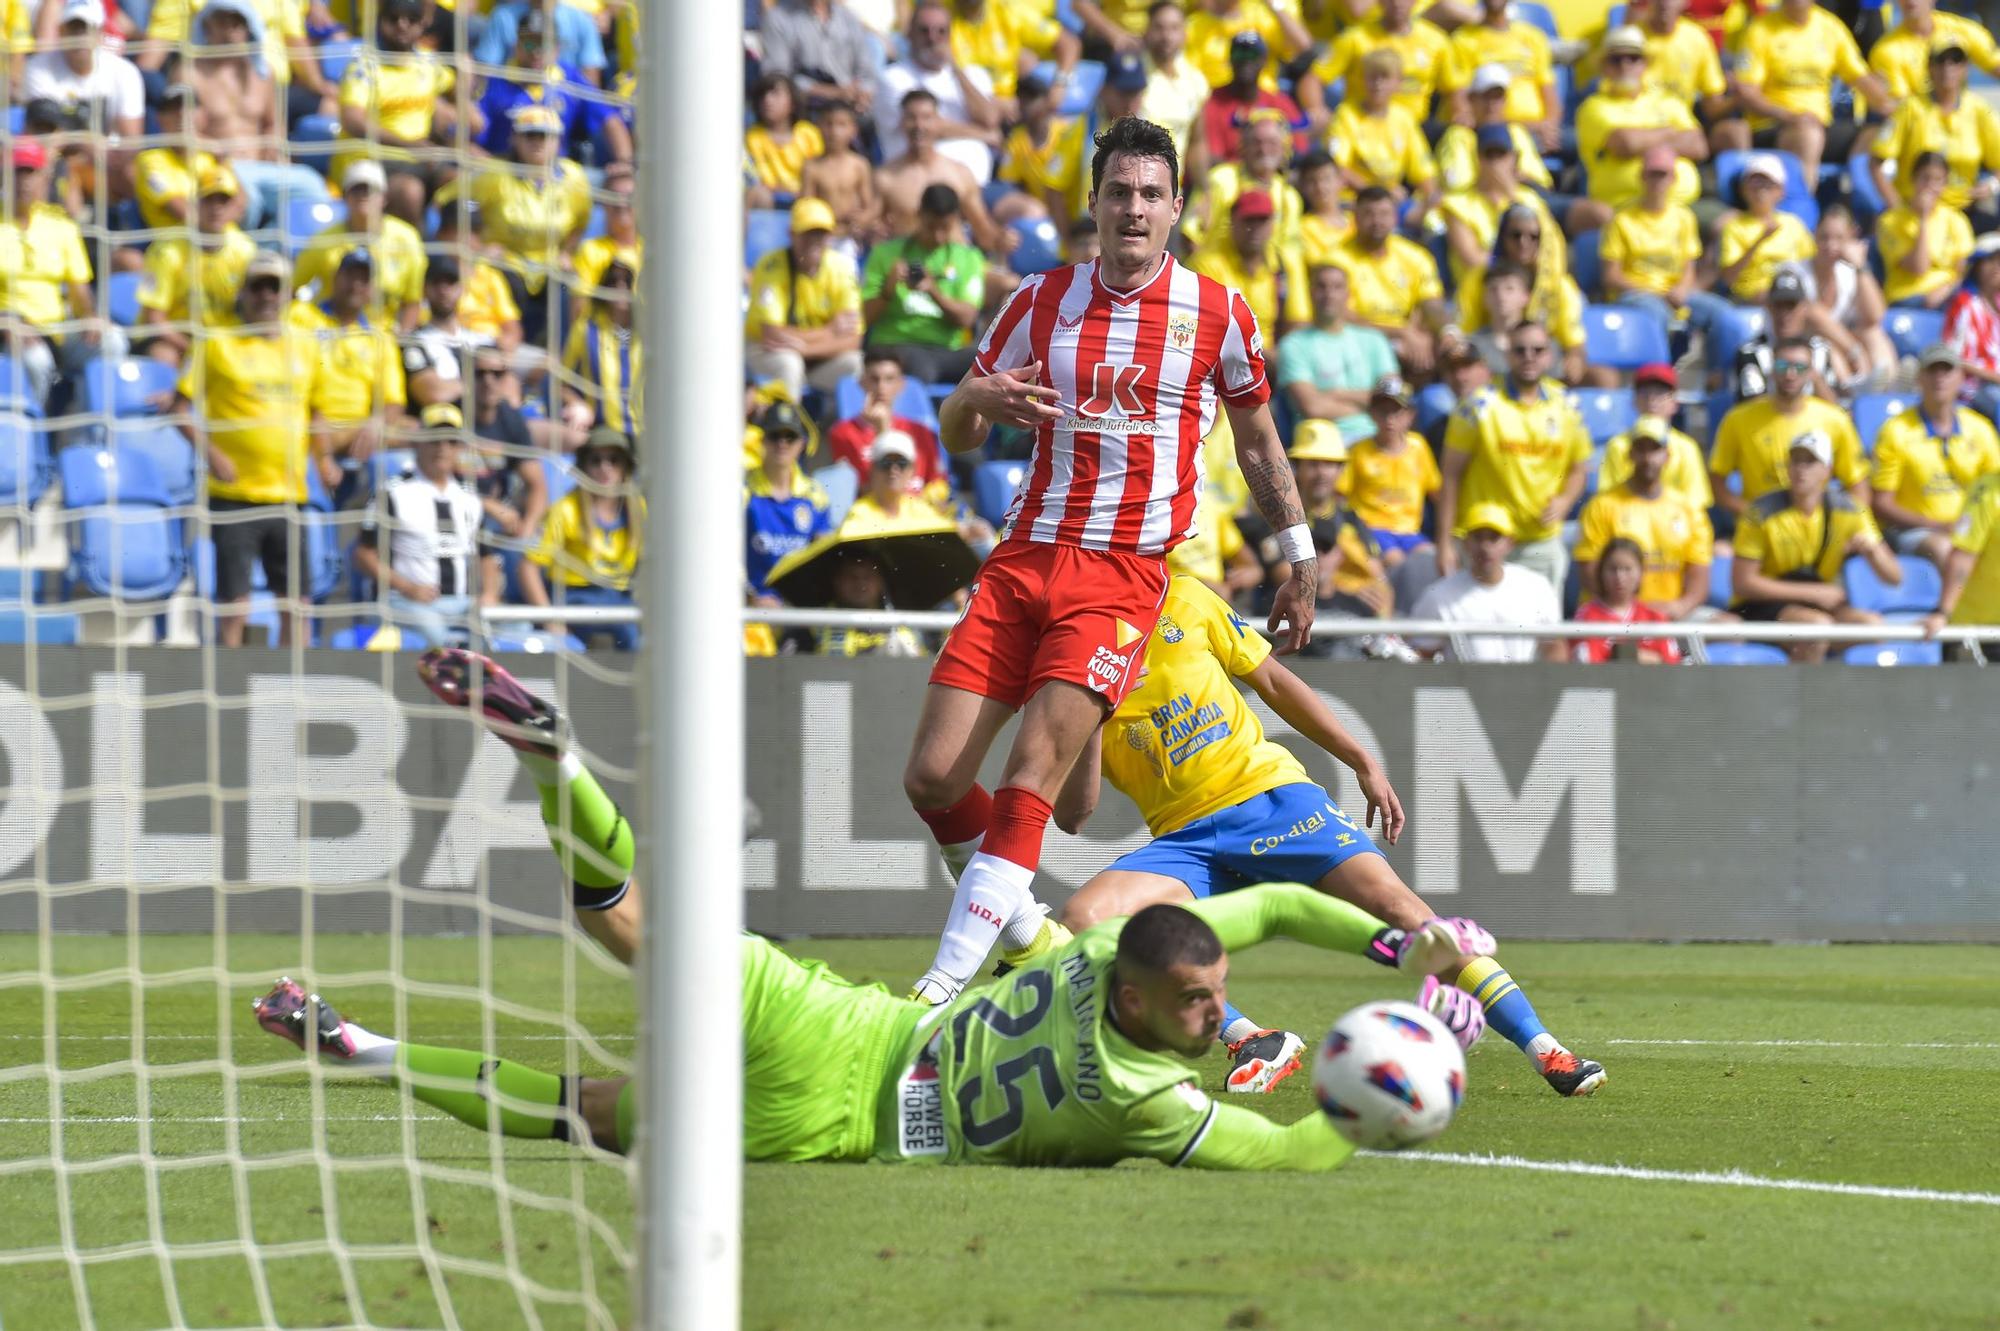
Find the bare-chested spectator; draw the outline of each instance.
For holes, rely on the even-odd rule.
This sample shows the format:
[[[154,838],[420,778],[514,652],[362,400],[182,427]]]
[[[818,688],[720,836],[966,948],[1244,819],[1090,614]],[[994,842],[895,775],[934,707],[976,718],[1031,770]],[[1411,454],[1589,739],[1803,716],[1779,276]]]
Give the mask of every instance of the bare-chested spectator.
[[[196,19],[197,52],[186,68],[187,78],[196,91],[195,132],[205,145],[229,162],[245,194],[243,225],[250,231],[279,225],[287,197],[324,199],[326,192],[325,180],[308,167],[284,162],[282,108],[275,82],[259,69],[249,46],[253,24],[249,0],[209,0]]]
[[[982,68],[959,64],[953,57],[951,44],[952,12],[942,0],[919,0],[911,15],[907,32],[909,57],[885,67],[875,97],[877,128],[885,161],[904,153],[906,130],[890,122],[892,108],[902,107],[909,92],[920,88],[932,94],[940,120],[936,132],[938,151],[964,165],[981,188],[992,179],[995,151],[1000,145],[1001,108],[993,95],[992,80]]]
[[[985,208],[979,183],[962,163],[942,152],[938,139],[943,127],[935,96],[921,87],[904,95],[901,107],[901,131],[907,148],[877,169],[876,185],[882,211],[884,229],[891,237],[908,235],[917,227],[920,201],[930,187],[944,185],[957,197],[975,242],[983,249],[996,252],[1009,234]],[[1009,196],[1039,208],[1025,193]]]
[[[305,114],[335,114],[335,91],[321,69],[320,56],[306,34],[308,22],[325,25],[331,20],[322,2],[302,3],[297,0],[249,0],[256,17],[251,39],[258,45],[259,72],[270,76],[276,85],[281,116],[288,125]],[[196,0],[155,0],[146,19],[145,41],[136,46],[135,61],[142,70],[160,70],[191,42],[201,43],[195,30],[194,17],[204,6]]]

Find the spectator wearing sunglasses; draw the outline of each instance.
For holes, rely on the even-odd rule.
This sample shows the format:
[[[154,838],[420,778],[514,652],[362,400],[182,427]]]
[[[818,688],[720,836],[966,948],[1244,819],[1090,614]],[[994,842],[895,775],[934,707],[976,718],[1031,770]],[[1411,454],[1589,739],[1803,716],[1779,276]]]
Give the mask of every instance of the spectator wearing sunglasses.
[[[1788,455],[1794,440],[1811,431],[1828,440],[1830,471],[1863,510],[1869,507],[1866,460],[1851,416],[1836,404],[1811,395],[1812,343],[1804,336],[1780,337],[1773,351],[1771,385],[1768,395],[1740,403],[1726,414],[1718,428],[1710,459],[1711,485],[1718,505],[1732,515],[1741,515],[1749,504],[1786,488]]]
[[[1587,173],[1589,198],[1598,206],[1583,213],[1584,225],[1601,226],[1617,210],[1641,197],[1643,163],[1650,149],[1666,146],[1677,156],[1671,200],[1688,205],[1700,196],[1701,186],[1695,163],[1708,157],[1707,139],[1686,103],[1646,83],[1647,61],[1645,35],[1637,26],[1625,25],[1612,30],[1604,43],[1603,72],[1598,91],[1586,100],[1577,112],[1578,153]]]

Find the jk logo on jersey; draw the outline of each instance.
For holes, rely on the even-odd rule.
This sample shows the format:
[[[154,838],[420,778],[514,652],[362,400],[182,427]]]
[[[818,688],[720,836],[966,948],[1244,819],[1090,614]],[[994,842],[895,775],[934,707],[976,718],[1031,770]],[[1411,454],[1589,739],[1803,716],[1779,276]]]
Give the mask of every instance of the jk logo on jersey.
[[[1098,418],[1116,416],[1131,419],[1144,419],[1150,416],[1137,391],[1147,367],[1133,364],[1117,364],[1100,362],[1093,367],[1094,371],[1091,395],[1077,408],[1080,416]]]

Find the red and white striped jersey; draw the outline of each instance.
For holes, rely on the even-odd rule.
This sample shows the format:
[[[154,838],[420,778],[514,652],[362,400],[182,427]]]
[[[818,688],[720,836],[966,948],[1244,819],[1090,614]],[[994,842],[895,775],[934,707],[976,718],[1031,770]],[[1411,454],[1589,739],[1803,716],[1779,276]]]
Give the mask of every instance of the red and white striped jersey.
[[[1241,408],[1262,405],[1270,396],[1260,332],[1240,292],[1167,258],[1154,278],[1133,292],[1116,292],[1101,281],[1095,261],[1028,277],[1002,308],[978,347],[974,366],[981,376],[1041,362],[1040,383],[1057,389],[1063,419],[1040,427],[1029,467],[1008,516],[1008,539],[1138,554],[1160,555],[1195,533],[1204,473],[1201,443],[1214,421],[1218,399]]]

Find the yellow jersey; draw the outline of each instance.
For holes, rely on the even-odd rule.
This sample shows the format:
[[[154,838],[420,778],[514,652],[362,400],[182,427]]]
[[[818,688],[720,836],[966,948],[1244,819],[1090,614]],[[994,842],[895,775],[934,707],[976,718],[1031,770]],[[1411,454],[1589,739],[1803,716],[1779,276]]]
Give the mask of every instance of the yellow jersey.
[[[1718,428],[1709,464],[1713,476],[1741,473],[1743,499],[1751,502],[1788,488],[1787,467],[1791,442],[1809,431],[1824,432],[1833,443],[1833,476],[1850,489],[1867,478],[1867,462],[1851,417],[1837,406],[1814,397],[1803,397],[1798,410],[1789,416],[1780,412],[1771,396],[1747,400],[1728,411]]]
[[[236,478],[225,483],[211,475],[207,485],[209,497],[240,502],[277,504],[306,502],[309,440],[308,415],[320,358],[312,333],[285,324],[271,337],[220,329],[195,340],[176,390],[189,401],[215,447],[234,463]]]
[[[1026,123],[1015,126],[1006,139],[998,178],[1018,185],[1037,200],[1050,193],[1069,203],[1088,191],[1089,157],[1082,118],[1056,118],[1051,121],[1046,141],[1038,144]]]
[[[1511,75],[1506,101],[1506,119],[1512,123],[1538,123],[1548,118],[1550,108],[1544,105],[1544,93],[1554,82],[1549,41],[1539,28],[1520,20],[1513,20],[1497,29],[1481,21],[1457,28],[1451,36],[1452,62],[1440,85],[1444,92],[1458,92],[1469,88],[1475,71],[1483,65],[1496,64],[1506,67]]]
[[[234,321],[236,299],[248,265],[259,247],[233,222],[221,234],[220,243],[212,248],[197,244],[191,236],[174,236],[155,241],[147,250],[138,301],[141,308],[159,312],[172,322],[204,327]]]
[[[1604,88],[1584,101],[1577,114],[1578,155],[1586,170],[1589,196],[1614,208],[1637,202],[1642,195],[1641,160],[1636,156],[1615,156],[1606,152],[1606,142],[1613,132],[1624,129],[1698,129],[1689,105],[1662,91],[1643,89],[1630,94]],[[1700,171],[1687,158],[1677,158],[1672,201],[1688,205],[1701,196]]]
[[[1934,38],[1949,35],[1960,41],[1972,64],[1989,73],[2000,72],[2000,50],[1989,31],[1959,15],[1933,11],[1931,36],[1916,34],[1904,22],[1877,40],[1868,53],[1869,68],[1884,81],[1891,96],[1899,101],[1922,96],[1930,91],[1928,72],[1929,54]]]
[[[1548,272],[1544,267],[1529,298],[1525,317],[1543,324],[1556,346],[1566,351],[1584,343],[1583,311],[1585,304],[1580,288],[1566,271]],[[1484,305],[1483,272],[1471,273],[1459,289],[1460,319],[1462,327],[1469,332],[1484,331],[1489,325]]]
[[[72,317],[69,284],[90,284],[93,272],[81,229],[67,212],[53,204],[39,203],[33,206],[25,226],[13,218],[0,223],[0,308],[35,327],[47,329]]]
[[[805,161],[824,155],[824,139],[818,127],[810,121],[801,120],[792,126],[789,139],[781,144],[768,128],[761,124],[754,124],[744,132],[744,148],[759,181],[770,190],[797,196],[802,191],[801,174]]]
[[[1400,105],[1392,102],[1381,117],[1372,116],[1351,103],[1344,102],[1334,111],[1327,139],[1327,150],[1339,167],[1360,175],[1366,184],[1387,187],[1406,186],[1415,192],[1436,178],[1437,170],[1421,125]]]
[[[1764,576],[1776,578],[1807,571],[1820,583],[1837,582],[1849,552],[1847,544],[1858,535],[1877,542],[1881,535],[1872,517],[1844,493],[1829,490],[1811,515],[1794,506],[1788,491],[1779,491],[1750,504],[1739,520],[1735,538],[1735,560],[1744,563],[1756,563]]]
[[[1757,247],[1754,255],[1739,273],[1728,290],[1738,304],[1761,304],[1777,270],[1785,262],[1812,260],[1818,250],[1812,234],[1797,217],[1781,211],[1774,214],[1771,221],[1776,227],[1774,234]],[[1767,223],[1748,212],[1733,213],[1724,223],[1719,240],[1721,266],[1726,268],[1744,257],[1762,234]]]
[[[506,277],[496,268],[483,260],[474,260],[470,265],[462,268],[463,286],[458,308],[459,323],[467,331],[496,343],[500,340],[505,325],[521,320],[521,312]]]
[[[1634,288],[1664,297],[1679,285],[1689,265],[1700,258],[1702,246],[1699,223],[1690,208],[1675,202],[1656,214],[1635,203],[1617,210],[1602,232],[1600,254],[1604,264],[1617,264]]]
[[[1952,535],[1953,548],[1978,556],[1949,621],[1953,624],[2000,624],[2000,554],[1987,559],[1987,549],[2000,517],[2000,475],[1987,475],[1972,485]]]
[[[603,286],[603,276],[614,260],[620,260],[630,267],[636,280],[643,270],[644,242],[642,236],[631,246],[622,245],[608,236],[600,236],[581,242],[574,254],[572,260],[576,293],[586,297]]]
[[[374,50],[364,44],[342,78],[337,98],[342,109],[357,109],[366,113],[369,123],[398,138],[422,143],[432,138],[437,100],[451,91],[456,79],[450,63],[423,52],[391,53]],[[360,137],[348,136],[343,130],[340,147],[327,171],[330,181],[340,181],[351,163],[362,160],[409,163],[416,160],[410,151]]]
[[[1208,584],[1223,584],[1228,565],[1246,547],[1243,534],[1227,504],[1205,495],[1201,503],[1198,529],[1195,535],[1184,540],[1167,553],[1165,561],[1170,574],[1191,576]]]
[[[1968,492],[1982,476],[2000,471],[2000,437],[1985,417],[1962,405],[1954,408],[1955,420],[1951,433],[1939,435],[1917,405],[1885,423],[1876,438],[1871,487],[1929,522],[1954,523],[1961,517]]]
[[[1540,222],[1541,242],[1534,283],[1538,288],[1553,278],[1566,275],[1566,245],[1561,227],[1539,195],[1525,185],[1518,185],[1512,198],[1498,201],[1475,189],[1443,196],[1437,210],[1444,219],[1458,221],[1470,230],[1483,254],[1491,255],[1498,237],[1501,218],[1508,209],[1516,205],[1525,206],[1536,214]],[[1484,263],[1477,270],[1462,266],[1454,251],[1450,259],[1455,282],[1461,288],[1479,285]],[[1484,299],[1471,300],[1461,292],[1461,312],[1471,319],[1469,309]]]
[[[567,587],[594,585],[627,592],[642,552],[646,507],[641,496],[626,497],[622,523],[608,528],[596,520],[588,507],[592,496],[578,488],[566,495],[549,509],[538,543],[525,557]]]
[[[1901,206],[1888,210],[1876,221],[1875,240],[1883,261],[1883,295],[1888,304],[1958,286],[1975,240],[1968,217],[1958,208],[1943,202],[1926,218],[1920,219],[1909,207]],[[1902,263],[1915,247],[1920,226],[1928,240],[1929,264],[1921,273],[1910,273]]]
[[[1683,596],[1687,568],[1709,566],[1713,560],[1714,535],[1708,516],[1681,495],[1665,488],[1657,499],[1646,499],[1622,484],[1614,489],[1602,490],[1585,505],[1581,517],[1581,532],[1574,554],[1579,562],[1596,561],[1613,539],[1622,538],[1636,542],[1644,555],[1644,572],[1638,593],[1639,600],[1661,605]]]
[[[1948,114],[1927,96],[1913,96],[1898,107],[1871,150],[1876,159],[1895,162],[1898,182],[1907,182],[1912,178],[1915,158],[1925,151],[1937,151],[1946,158],[1947,178],[1942,197],[1944,203],[1962,210],[1970,205],[1973,188],[1982,170],[2000,170],[2000,116],[1984,99],[1967,94],[1962,97],[1956,110]]]
[[[1697,24],[1682,17],[1670,34],[1662,35],[1644,26],[1647,65],[1646,80],[1648,85],[1691,107],[1699,99],[1721,95],[1728,90],[1716,47],[1706,31]]]
[[[1504,384],[1494,384],[1465,397],[1455,409],[1446,427],[1445,449],[1470,456],[1457,499],[1457,515],[1460,520],[1477,505],[1496,502],[1513,518],[1515,538],[1524,543],[1546,539],[1560,531],[1561,515],[1554,524],[1543,521],[1544,509],[1561,490],[1572,468],[1583,463],[1593,450],[1589,434],[1564,385],[1552,379],[1542,381],[1539,401],[1521,401],[1509,395]]]
[[[1825,9],[1814,7],[1804,23],[1794,23],[1778,8],[1753,17],[1741,35],[1736,76],[1742,84],[1759,89],[1772,103],[1789,112],[1807,113],[1825,125],[1832,122],[1831,89],[1834,78],[1853,85],[1868,74],[1868,67],[1850,30]],[[1749,119],[1753,129],[1767,128],[1771,122],[1754,116]]]
[[[1334,223],[1316,214],[1306,213],[1299,220],[1299,253],[1301,262],[1308,272],[1313,268],[1335,264],[1337,250],[1353,233],[1354,227],[1351,215],[1342,212],[1339,223]]]
[[[1150,9],[1155,0],[1098,0],[1098,7],[1110,22],[1117,25],[1135,37],[1142,36],[1148,26]]]
[[[797,274],[789,247],[763,255],[751,272],[749,306],[744,325],[744,337],[754,343],[769,325],[809,329],[827,327],[841,313],[853,313],[859,321],[862,303],[859,276],[851,257],[828,248],[824,253],[817,274]]]
[[[1443,299],[1442,281],[1430,251],[1398,235],[1390,235],[1380,251],[1371,253],[1363,249],[1352,234],[1334,250],[1330,261],[1348,273],[1350,288],[1350,308],[1357,321],[1373,325],[1399,327],[1407,324],[1423,301]]]
[[[597,314],[572,324],[563,355],[563,365],[596,406],[596,424],[617,428],[635,439],[639,433],[643,414],[643,341],[635,329],[624,335],[603,315]]]
[[[993,96],[1012,97],[1016,92],[1021,53],[1032,33],[1023,31],[1023,13],[1005,0],[986,0],[981,18],[974,22],[955,12],[951,21],[950,41],[953,61],[960,66],[976,66],[991,76]]]
[[[1476,130],[1469,126],[1454,124],[1447,128],[1434,147],[1434,155],[1443,190],[1448,193],[1472,190],[1477,178]],[[1553,178],[1532,136],[1521,125],[1509,123],[1508,128],[1517,159],[1516,174],[1522,182],[1546,189],[1553,189]]]
[[[405,376],[394,336],[364,315],[353,323],[341,324],[327,306],[295,302],[288,317],[293,326],[311,337],[318,349],[319,363],[308,402],[312,413],[338,426],[353,426],[367,420],[387,405],[407,405]]]
[[[1191,576],[1173,577],[1158,622],[1145,646],[1145,677],[1110,717],[1102,743],[1102,769],[1110,783],[1134,802],[1155,837],[1168,835],[1201,818],[1284,785],[1311,782],[1296,756],[1268,738],[1232,680],[1252,673],[1270,654],[1269,644],[1212,591]]]
[[[1454,70],[1450,38],[1438,27],[1422,18],[1412,19],[1408,32],[1392,35],[1383,28],[1378,16],[1344,31],[1311,70],[1326,88],[1345,78],[1345,100],[1360,106],[1363,92],[1360,63],[1372,50],[1394,49],[1403,63],[1403,81],[1395,101],[1421,124],[1429,117],[1432,97]]]
[[[1273,59],[1268,60],[1259,83],[1267,91],[1278,91],[1276,64],[1293,54],[1284,31],[1270,5],[1263,0],[1240,0],[1232,14],[1218,15],[1205,8],[1189,14],[1186,21],[1185,57],[1201,69],[1212,88],[1220,88],[1231,82],[1229,47],[1239,32],[1252,31],[1262,37]]]
[[[1232,232],[1220,231],[1190,256],[1188,267],[1240,291],[1262,330],[1275,331],[1289,324],[1309,324],[1312,319],[1311,297],[1302,265],[1274,242],[1263,265],[1253,273],[1237,249]]]
[[[1207,220],[1204,225],[1191,210],[1183,213],[1182,232],[1197,247],[1226,233],[1229,228],[1231,210],[1236,199],[1249,188],[1261,188],[1272,197],[1274,208],[1274,242],[1283,249],[1298,246],[1299,229],[1304,210],[1303,198],[1281,170],[1269,181],[1260,181],[1248,176],[1239,162],[1225,162],[1210,168],[1201,190],[1207,202]]]
[[[1423,436],[1411,430],[1405,434],[1403,447],[1390,451],[1377,436],[1350,444],[1347,464],[1338,482],[1336,491],[1347,499],[1355,516],[1369,528],[1413,535],[1421,529],[1425,499],[1441,486],[1441,475],[1432,450]]]
[[[1705,513],[1715,503],[1704,450],[1692,437],[1670,428],[1667,440],[1667,459],[1662,474],[1662,485],[1666,491],[1680,495],[1695,508]],[[1630,457],[1631,435],[1619,434],[1606,443],[1599,469],[1598,484],[1600,492],[1622,486],[1634,473]]]
[[[508,266],[522,272],[529,292],[540,292],[545,275],[542,270],[557,263],[564,240],[587,224],[592,208],[591,189],[580,165],[570,159],[558,159],[544,172],[531,177],[517,176],[504,164],[494,163],[476,172],[465,193],[480,209],[480,236],[507,251]]]
[[[197,149],[189,156],[176,149],[163,147],[143,150],[133,158],[134,190],[145,227],[157,229],[192,224],[192,213],[197,197],[197,181],[204,174],[220,168],[219,160],[211,153]],[[183,205],[183,217],[178,219],[166,208],[170,202]]]
[[[375,297],[369,311],[371,317],[393,324],[404,305],[421,305],[428,259],[420,233],[406,221],[384,214],[374,235],[358,234],[347,230],[344,223],[334,225],[312,239],[298,258],[294,272],[294,288],[304,293],[309,289],[321,300],[330,294],[332,278],[345,255],[365,245],[373,261]]]

